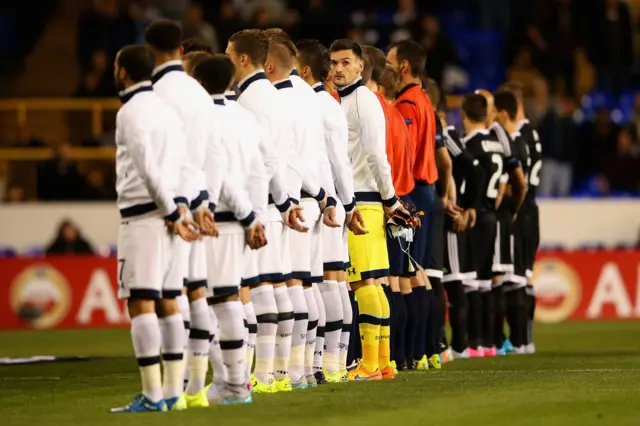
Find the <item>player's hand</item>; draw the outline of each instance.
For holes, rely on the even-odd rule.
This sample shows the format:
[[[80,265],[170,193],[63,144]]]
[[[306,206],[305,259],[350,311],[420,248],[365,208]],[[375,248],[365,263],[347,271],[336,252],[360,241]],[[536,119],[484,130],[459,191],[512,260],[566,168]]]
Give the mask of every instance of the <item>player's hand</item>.
[[[202,208],[194,211],[194,216],[195,220],[199,226],[202,234],[207,236],[218,237],[219,233],[214,219],[214,215],[212,211],[208,208]]]
[[[453,230],[458,233],[463,232],[467,229],[469,221],[469,215],[468,211],[466,211],[453,218],[452,217],[453,225]]]
[[[327,226],[331,228],[339,228],[341,227],[340,223],[337,222],[337,211],[335,207],[329,207],[324,210],[323,217],[323,223]]]
[[[268,243],[265,232],[264,227],[260,222],[256,221],[255,223],[246,230],[246,243],[253,251],[265,246]]]
[[[355,235],[364,235],[368,233],[365,224],[362,214],[356,206],[352,212],[347,215],[347,219],[346,223],[349,230]]]
[[[517,212],[513,214],[512,219],[512,223],[515,223],[518,217],[518,213]]]
[[[291,209],[285,214],[286,219],[285,222],[288,227],[299,232],[307,233],[309,229],[302,223],[306,222],[302,213],[303,208],[297,205],[293,205]]]
[[[458,216],[463,212],[463,209],[460,207],[447,200],[447,201],[444,205],[444,209],[446,214],[451,218],[454,219]]]
[[[469,219],[468,225],[470,229],[475,227],[477,218],[476,210],[472,208],[470,209],[468,209],[467,212]]]

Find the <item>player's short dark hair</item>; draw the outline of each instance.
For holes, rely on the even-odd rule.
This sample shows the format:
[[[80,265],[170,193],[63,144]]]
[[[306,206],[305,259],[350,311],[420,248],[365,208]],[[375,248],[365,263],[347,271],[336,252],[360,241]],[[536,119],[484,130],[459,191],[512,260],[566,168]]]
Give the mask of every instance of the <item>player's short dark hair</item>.
[[[394,99],[400,87],[401,79],[400,74],[391,67],[386,65],[383,70],[380,72],[380,76],[376,82],[380,87],[384,88],[385,92],[385,97],[388,99]]]
[[[412,40],[403,40],[393,44],[392,47],[397,49],[397,56],[398,64],[406,60],[410,66],[411,74],[416,77],[422,76],[425,72],[427,56],[425,50],[416,42]]]
[[[196,66],[205,59],[210,58],[213,54],[203,51],[192,51],[182,56],[183,63],[186,61],[188,65],[188,70],[185,65],[185,72],[192,73]]]
[[[370,58],[372,68],[371,73],[371,78],[374,82],[379,83],[381,77],[387,65],[386,57],[383,51],[373,46],[363,46],[363,52],[366,56]]]
[[[423,81],[423,88],[425,91],[433,106],[437,105],[441,102],[442,94],[440,88],[435,80],[427,77]]]
[[[346,39],[339,39],[334,41],[331,45],[329,49],[330,53],[341,51],[351,50],[354,54],[354,55],[360,59],[364,59],[363,50],[360,44],[356,42]]]
[[[498,112],[506,111],[510,119],[511,120],[515,120],[517,115],[518,107],[518,103],[516,97],[512,92],[508,91],[499,91],[494,94],[494,103],[495,107]]]
[[[521,104],[524,100],[524,88],[521,82],[515,81],[511,81],[503,84],[498,90],[499,92],[504,91],[511,92],[515,96],[517,101]]]
[[[364,54],[362,59],[364,64],[363,69],[361,74],[362,80],[364,84],[368,84],[371,79],[372,79],[373,69],[374,68],[373,61],[371,57],[365,54]]]
[[[273,28],[261,31],[261,35],[268,40],[269,45],[268,54],[270,56],[283,66],[287,68],[293,68],[295,60],[298,54],[298,50],[288,34],[278,28]]]
[[[180,26],[173,21],[166,19],[160,19],[149,24],[145,30],[144,34],[146,43],[160,52],[169,53],[179,49],[181,45],[182,37],[182,30]]]
[[[235,51],[239,54],[247,55],[254,66],[263,66],[267,56],[269,45],[268,39],[262,34],[260,30],[254,29],[238,31],[229,38],[229,42],[233,43]]]
[[[462,110],[466,117],[471,121],[475,123],[484,123],[487,117],[487,111],[488,107],[486,98],[479,94],[473,93],[465,96],[462,106]]]
[[[121,68],[125,69],[128,77],[134,82],[138,82],[150,79],[154,68],[155,68],[155,58],[152,52],[146,46],[134,45],[128,45],[121,49],[117,57],[117,66]]]
[[[183,55],[193,52],[206,52],[212,54],[213,52],[212,47],[208,44],[200,37],[191,37],[182,41]]]
[[[223,94],[230,86],[235,73],[235,68],[232,62],[226,55],[217,54],[206,58],[197,64],[193,71],[193,77],[200,81],[203,87],[211,94]]]
[[[298,58],[302,66],[308,66],[310,69],[314,79],[320,81],[324,81],[329,74],[330,64],[328,49],[317,40],[308,39],[304,39],[296,42],[296,47],[298,50]]]

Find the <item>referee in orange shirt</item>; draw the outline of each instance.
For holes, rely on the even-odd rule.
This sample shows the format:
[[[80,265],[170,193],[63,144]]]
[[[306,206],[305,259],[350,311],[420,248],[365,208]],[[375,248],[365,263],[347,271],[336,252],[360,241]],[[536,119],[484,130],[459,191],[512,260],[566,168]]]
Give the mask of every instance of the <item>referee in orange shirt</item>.
[[[441,286],[442,270],[430,269],[430,249],[434,224],[434,217],[446,209],[448,213],[455,214],[447,201],[448,187],[451,180],[451,161],[445,149],[436,149],[436,120],[434,108],[422,89],[421,78],[425,71],[426,61],[426,54],[419,44],[410,40],[404,40],[393,45],[387,56],[387,61],[401,76],[401,88],[397,95],[396,106],[405,119],[409,132],[412,156],[415,160],[413,168],[415,187],[410,196],[417,207],[424,212],[422,228],[418,231],[411,247],[411,254],[414,260],[426,271],[425,275],[418,273],[412,285],[417,288],[424,283],[427,285],[426,297],[431,311],[435,311],[436,304],[433,292],[429,291],[431,283]],[[433,347],[434,337],[430,334],[438,328],[430,324],[423,334],[429,347],[423,349],[419,346],[414,349],[419,354],[422,350],[427,355],[418,362],[418,369],[422,369],[428,357],[428,367],[440,368],[439,348]],[[440,178],[442,193],[446,195],[442,199],[437,196],[434,184]],[[432,314],[434,321],[436,316]]]

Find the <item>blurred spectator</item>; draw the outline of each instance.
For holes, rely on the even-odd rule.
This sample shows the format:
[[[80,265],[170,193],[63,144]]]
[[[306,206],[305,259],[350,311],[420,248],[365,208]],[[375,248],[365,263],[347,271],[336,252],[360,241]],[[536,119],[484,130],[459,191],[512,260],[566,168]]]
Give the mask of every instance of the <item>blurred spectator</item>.
[[[122,21],[125,21],[132,26],[132,34],[129,40],[138,44],[144,44],[144,30],[148,25],[149,23],[162,18],[162,14],[155,4],[155,0],[139,0],[131,2],[131,3],[121,18]]]
[[[26,198],[24,188],[16,184],[11,184],[8,188],[6,196],[4,199],[6,203],[21,203],[26,201]]]
[[[397,0],[397,9],[393,15],[393,29],[390,35],[390,43],[412,38],[412,31],[415,27],[417,22],[418,16],[415,0]]]
[[[87,200],[93,200],[97,201],[106,200],[112,200],[116,199],[116,195],[113,190],[109,190],[105,184],[105,179],[104,175],[101,171],[97,170],[92,170],[87,176],[87,183],[86,196]],[[113,185],[109,186],[113,188]]]
[[[192,3],[187,6],[183,29],[183,38],[197,37],[203,40],[215,52],[220,52],[220,47],[214,27],[210,24],[204,21],[204,15],[202,7],[199,3]]]
[[[634,133],[631,129],[623,128],[618,133],[617,138],[616,151],[605,157],[602,168],[604,178],[606,179],[608,192],[621,192],[637,194],[640,193],[640,149],[634,137]]]
[[[84,72],[80,85],[76,91],[74,96],[81,97],[106,97],[115,95],[115,90],[112,69],[110,62],[110,58],[106,50],[101,49],[93,52],[91,60],[91,69]]]
[[[534,2],[533,19],[527,29],[527,33],[532,45],[534,63],[555,89],[555,84],[558,77],[563,79],[564,94],[573,95],[575,87],[575,64],[574,53],[581,43],[580,31],[581,23],[577,21],[585,14],[582,9],[578,10],[578,3],[571,0],[542,0]]]
[[[630,76],[630,69],[633,64],[633,53],[631,21],[629,10],[627,5],[619,0],[604,0],[604,6],[600,8],[592,8],[591,17],[588,28],[588,48],[589,58],[596,68],[598,73],[598,86],[602,89],[619,95],[627,89]]]
[[[93,254],[94,250],[88,242],[82,235],[74,223],[69,220],[64,220],[59,226],[55,240],[46,248],[46,255],[86,254]]]
[[[216,23],[216,27],[220,41],[224,44],[223,49],[226,49],[226,44],[229,38],[236,32],[242,28],[242,23],[236,8],[235,8],[233,0],[223,0],[221,3]]]
[[[539,194],[543,196],[568,196],[571,190],[573,175],[572,163],[575,138],[575,125],[573,121],[573,114],[575,110],[575,102],[570,98],[564,98],[557,109],[551,104],[548,84],[539,79],[534,85],[534,104],[531,116],[533,123],[537,127],[542,146],[543,159],[540,177]]]
[[[93,70],[94,64],[94,52],[102,50],[110,57],[114,54],[113,47],[114,41],[117,40],[117,27],[118,5],[117,0],[93,0],[89,7],[80,17],[78,22],[77,53],[80,65],[83,71],[87,72]]]
[[[337,38],[344,36],[338,29],[338,25],[327,25],[327,23],[341,18],[335,15],[335,10],[331,8],[331,0],[307,0],[300,11],[300,19],[303,24],[300,26],[298,36],[301,39],[317,39],[327,47]]]
[[[516,81],[521,83],[526,88],[530,88],[534,86],[536,81],[543,78],[539,71],[532,65],[531,56],[531,52],[527,49],[521,51],[517,54],[512,66],[508,70],[507,75],[509,81]]]
[[[427,62],[426,67],[427,75],[435,80],[441,87],[446,67],[458,64],[458,56],[455,48],[451,40],[441,31],[439,22],[436,16],[432,15],[426,15],[421,20],[420,36],[418,40],[425,50],[427,54]]]
[[[583,181],[596,173],[600,173],[602,164],[601,159],[612,154],[615,150],[616,144],[615,140],[616,134],[616,128],[611,119],[611,112],[606,109],[602,108],[597,111],[595,121],[588,121],[582,124],[578,130],[578,135],[579,145],[575,165],[576,174],[575,177],[578,182]]]
[[[37,148],[46,146],[43,140],[33,135],[31,131],[25,126],[18,126],[15,140],[10,144],[11,147],[20,148]]]
[[[287,9],[287,3],[283,0],[246,0],[244,9],[243,10],[245,21],[253,21],[261,25],[257,28],[266,28],[269,26],[282,26],[285,21]]]
[[[191,1],[189,0],[155,0],[156,4],[159,9],[161,14],[164,18],[171,19],[177,21],[181,21],[184,17],[188,6]]]
[[[38,167],[37,182],[37,189],[38,199],[44,201],[63,201],[78,200],[82,199],[85,191],[86,185],[85,181],[78,171],[76,163],[70,158],[71,154],[71,146],[68,144],[62,144],[58,148],[55,158],[44,163]]]
[[[475,0],[476,16],[478,16],[481,29],[506,31],[509,29],[510,19],[510,14],[511,0]]]

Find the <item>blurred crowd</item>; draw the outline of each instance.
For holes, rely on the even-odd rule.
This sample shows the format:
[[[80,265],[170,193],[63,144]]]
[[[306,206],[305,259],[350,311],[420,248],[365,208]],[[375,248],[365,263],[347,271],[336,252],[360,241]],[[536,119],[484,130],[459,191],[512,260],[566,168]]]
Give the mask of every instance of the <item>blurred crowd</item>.
[[[525,87],[530,118],[539,131],[545,156],[540,191],[547,196],[640,194],[640,99],[637,95],[640,42],[640,0],[410,0],[217,0],[92,0],[78,21],[77,60],[82,76],[75,94],[80,97],[115,96],[112,65],[115,52],[124,45],[142,41],[142,32],[148,23],[162,17],[182,22],[185,37],[198,36],[216,52],[224,51],[228,37],[241,28],[282,27],[295,38],[317,38],[327,45],[337,38],[346,37],[385,49],[392,42],[406,38],[416,39],[428,52],[427,73],[448,93],[462,93],[482,87],[492,90],[507,79],[520,81]],[[37,198],[42,199],[109,199],[110,177],[79,174],[61,147],[56,158],[39,168]],[[0,162],[0,199],[19,200],[21,191],[4,180]],[[23,129],[14,144],[21,147],[38,146],[43,142]],[[60,189],[63,182],[73,182],[73,189],[66,191]]]

